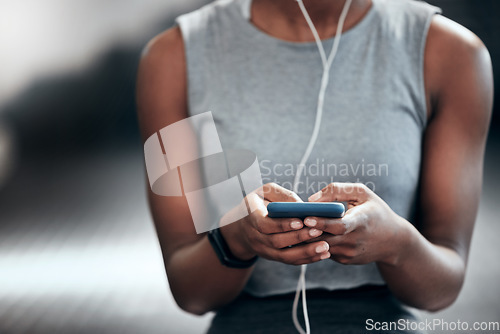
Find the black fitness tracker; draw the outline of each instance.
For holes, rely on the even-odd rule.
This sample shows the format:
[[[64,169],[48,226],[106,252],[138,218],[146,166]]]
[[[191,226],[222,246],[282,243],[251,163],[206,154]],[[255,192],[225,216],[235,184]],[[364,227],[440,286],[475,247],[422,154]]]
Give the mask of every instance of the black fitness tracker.
[[[251,267],[257,260],[257,256],[249,260],[241,260],[236,258],[231,252],[226,242],[219,229],[218,228],[209,231],[207,235],[210,242],[217,256],[222,264],[227,267],[232,268],[237,268],[242,269]]]

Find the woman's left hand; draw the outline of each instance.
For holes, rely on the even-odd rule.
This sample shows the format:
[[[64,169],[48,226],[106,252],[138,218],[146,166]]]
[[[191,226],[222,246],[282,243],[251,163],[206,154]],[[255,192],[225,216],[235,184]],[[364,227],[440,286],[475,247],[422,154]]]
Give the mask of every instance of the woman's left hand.
[[[309,202],[347,202],[348,208],[343,218],[333,219],[329,218],[307,217],[304,221],[304,225],[327,232],[317,239],[328,241],[330,247],[331,259],[343,264],[364,264],[372,262],[379,262],[389,264],[396,264],[402,255],[405,245],[405,236],[407,221],[399,216],[378,196],[364,184],[356,183],[331,183],[319,192],[309,197]]]

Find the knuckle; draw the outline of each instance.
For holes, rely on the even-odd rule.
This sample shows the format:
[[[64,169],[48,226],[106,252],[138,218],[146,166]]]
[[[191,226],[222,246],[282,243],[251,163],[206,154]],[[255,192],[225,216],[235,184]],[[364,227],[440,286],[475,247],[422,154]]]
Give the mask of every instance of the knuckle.
[[[316,226],[315,224],[314,228],[322,230],[327,227],[327,220],[323,218],[314,218],[316,221]]]
[[[262,187],[264,191],[264,192],[268,191],[268,190],[276,185],[274,182],[271,182],[264,184]]]
[[[261,224],[257,223],[256,225],[255,223],[255,228],[257,231],[258,232],[262,234],[264,233],[263,228]]]
[[[269,238],[270,243],[273,248],[277,248],[278,249],[283,247],[281,247],[282,245],[281,241],[278,237],[278,235],[271,235]]]
[[[340,234],[343,234],[344,235],[348,233],[350,224],[348,221],[344,221],[340,227]]]
[[[267,229],[266,224],[264,224],[262,220],[258,220],[255,225],[255,229],[260,233],[263,234],[267,234]]]
[[[359,191],[366,193],[368,189],[368,187],[363,183],[356,183],[356,185]]]
[[[357,252],[356,248],[350,248],[344,251],[344,256],[349,259],[353,259],[357,254]]]
[[[306,230],[302,230],[304,231],[298,231],[300,232],[296,233],[296,242],[299,243],[303,242],[311,238],[309,235],[309,232]]]
[[[347,229],[347,222],[342,220],[339,222],[335,222],[337,223],[332,224],[332,230],[333,234],[338,235],[342,235],[346,233]]]
[[[373,225],[377,223],[365,212],[364,211],[361,215],[360,221],[359,219],[360,223],[361,226]]]
[[[367,185],[363,183],[359,183],[358,186],[358,192],[363,195],[368,195],[372,193],[372,191]]]
[[[276,187],[277,185],[276,183],[272,182],[268,183],[266,183],[262,188],[262,193],[263,195],[267,195],[267,194],[271,193],[272,189]]]

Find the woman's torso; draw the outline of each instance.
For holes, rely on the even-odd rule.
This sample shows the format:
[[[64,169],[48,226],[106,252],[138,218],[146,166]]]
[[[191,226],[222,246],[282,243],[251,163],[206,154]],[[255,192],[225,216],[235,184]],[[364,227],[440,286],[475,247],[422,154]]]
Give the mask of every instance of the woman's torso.
[[[402,0],[374,0],[372,7],[360,23],[342,35],[339,49],[331,70],[320,133],[299,188],[299,195],[304,199],[331,182],[362,182],[376,192],[398,214],[412,221],[419,179],[422,135],[426,125],[426,103],[423,78],[423,60],[426,34],[432,17],[439,9],[421,2]],[[256,153],[259,160],[264,183],[275,182],[291,190],[297,165],[304,152],[313,128],[322,67],[315,43],[295,43],[278,40],[260,31],[248,21],[249,1],[226,0],[216,2],[178,18],[185,45],[188,83],[188,102],[190,115],[212,111],[223,149],[247,149]],[[347,266],[328,260],[308,265],[307,288],[344,289],[369,284],[384,284],[375,264]],[[264,296],[295,291],[300,268],[260,258],[245,289],[253,295]],[[325,51],[330,49],[334,39],[324,41]]]

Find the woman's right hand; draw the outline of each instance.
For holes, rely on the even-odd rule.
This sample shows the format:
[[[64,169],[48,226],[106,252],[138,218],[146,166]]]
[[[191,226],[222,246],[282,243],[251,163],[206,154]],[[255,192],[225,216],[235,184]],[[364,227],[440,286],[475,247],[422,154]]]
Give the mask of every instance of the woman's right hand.
[[[272,202],[302,202],[297,194],[274,183],[268,183],[261,188],[247,195],[245,199],[250,208],[255,208],[251,214],[231,224],[221,227],[221,231],[233,255],[242,260],[247,260],[257,255],[266,259],[294,265],[313,263],[330,257],[328,242],[322,241],[303,243],[321,235],[322,231],[304,226],[303,222],[297,218],[268,218],[267,203]]]

